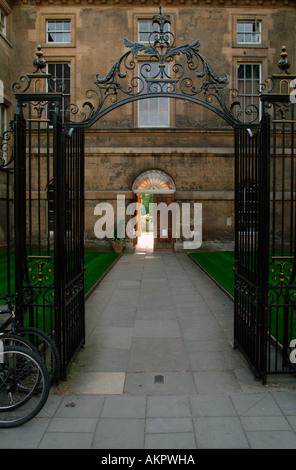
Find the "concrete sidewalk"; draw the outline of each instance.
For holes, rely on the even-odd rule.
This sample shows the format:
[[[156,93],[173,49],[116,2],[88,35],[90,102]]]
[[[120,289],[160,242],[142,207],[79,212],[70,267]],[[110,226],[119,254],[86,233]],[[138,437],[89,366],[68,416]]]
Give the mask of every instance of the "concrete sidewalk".
[[[45,407],[36,418],[19,428],[0,430],[0,448],[81,449],[214,449],[296,448],[296,382],[293,376],[269,378],[267,387],[254,379],[253,374],[241,352],[232,348],[233,326],[233,304],[194,263],[186,254],[139,252],[124,254],[86,303],[87,342],[73,365],[67,382],[61,383],[58,390],[51,394]]]

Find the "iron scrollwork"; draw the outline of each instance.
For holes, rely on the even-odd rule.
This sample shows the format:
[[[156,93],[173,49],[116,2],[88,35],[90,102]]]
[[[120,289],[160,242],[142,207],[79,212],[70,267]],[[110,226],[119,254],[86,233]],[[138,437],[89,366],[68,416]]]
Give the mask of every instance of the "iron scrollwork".
[[[219,77],[199,51],[200,41],[198,40],[190,44],[175,47],[175,36],[169,29],[165,30],[165,25],[171,24],[170,14],[164,14],[161,5],[159,14],[153,16],[152,24],[156,27],[150,34],[148,43],[133,42],[125,37],[124,42],[129,51],[123,54],[115,63],[107,75],[102,79],[98,74],[95,81],[96,89],[87,90],[86,96],[88,100],[83,104],[83,108],[88,108],[88,112],[79,109],[76,104],[70,103],[65,111],[70,117],[70,123],[89,126],[117,105],[140,99],[158,96],[188,99],[203,105],[214,111],[232,125],[244,121],[246,116],[249,116],[248,123],[254,122],[259,116],[259,109],[254,105],[248,105],[244,110],[241,104],[238,90],[226,88],[229,83],[227,75]],[[144,55],[149,55],[149,62],[142,62]],[[141,53],[141,61],[136,61]],[[138,73],[136,69],[138,63],[140,64]],[[130,73],[134,75],[129,79]],[[157,64],[152,69],[152,64]],[[170,72],[167,70],[170,64]],[[92,103],[96,100],[96,105]]]
[[[69,304],[84,288],[84,282],[83,275],[81,275],[73,281],[72,281],[66,286],[65,290],[66,304]]]
[[[9,131],[4,132],[2,136],[0,136],[0,170],[12,169],[11,164],[13,163],[14,159],[13,143],[12,141],[13,131],[11,130],[7,130]]]
[[[280,305],[290,304],[290,299],[295,300],[295,287],[294,283],[293,274],[294,256],[272,256],[270,262],[270,277],[269,288],[268,301],[269,305]]]
[[[28,257],[27,268],[28,276],[27,283],[31,290],[36,301],[40,304],[54,304],[54,267],[53,262],[50,256],[33,255]]]
[[[156,28],[150,33],[148,43],[133,42],[124,37],[124,42],[129,51],[125,52],[114,64],[108,74],[102,78],[97,74],[94,83],[96,88],[89,89],[86,93],[87,101],[83,102],[82,109],[75,103],[68,104],[64,111],[69,125],[76,125],[88,127],[117,106],[136,100],[157,96],[187,99],[202,105],[214,111],[232,125],[243,123],[253,124],[257,122],[260,116],[259,107],[254,104],[249,104],[244,107],[238,90],[234,88],[228,88],[229,82],[227,75],[219,77],[212,68],[207,60],[199,51],[201,41],[197,40],[190,44],[175,46],[175,35],[165,26],[171,24],[170,14],[164,14],[161,5],[159,14],[153,16],[152,23]],[[49,105],[58,107],[53,96],[64,92],[63,84],[57,81],[55,77],[45,72],[46,63],[39,45],[33,64],[36,70],[31,74],[21,76],[19,82],[14,83],[12,88],[18,97],[24,94],[29,95],[32,85],[34,89],[32,94],[38,92],[44,94],[44,99],[37,102],[26,99],[26,103],[36,112],[37,120],[41,120],[42,115]],[[288,72],[290,65],[284,45],[278,65],[281,70],[280,74],[274,74],[259,85],[258,92],[266,109],[272,107],[271,97],[279,86],[278,94],[283,95],[282,86],[288,91],[291,86],[291,79],[296,78]],[[288,119],[291,103],[287,103],[278,110],[282,114],[281,121]],[[149,62],[143,61],[143,57],[149,55]],[[135,68],[140,64],[139,73]],[[153,70],[151,64],[156,64]]]
[[[235,289],[241,294],[249,300],[255,304],[257,304],[258,300],[257,298],[258,296],[257,286],[251,282],[244,279],[240,276],[235,277]]]

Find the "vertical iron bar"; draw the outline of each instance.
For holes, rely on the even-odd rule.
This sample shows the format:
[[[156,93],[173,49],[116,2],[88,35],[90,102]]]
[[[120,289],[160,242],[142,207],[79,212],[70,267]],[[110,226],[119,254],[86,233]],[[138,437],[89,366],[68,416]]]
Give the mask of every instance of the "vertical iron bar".
[[[11,293],[11,267],[10,262],[11,264],[10,255],[10,246],[11,242],[10,233],[10,172],[8,168],[5,172],[6,182],[6,248],[7,270],[7,291]]]
[[[28,254],[32,256],[32,179],[31,181],[32,175],[32,166],[31,168],[32,162],[32,124],[30,118],[31,120],[31,105],[29,104],[28,106],[29,110],[28,133],[28,238],[29,236],[28,245]]]
[[[294,232],[293,234],[294,226],[294,182],[295,178],[294,171],[295,171],[294,164],[294,123],[292,122],[291,125],[291,164],[290,162],[291,167],[291,171],[290,194],[290,234],[289,255],[291,256],[293,255],[294,237]],[[291,105],[291,115],[292,121],[294,120],[294,107],[295,106]]]
[[[65,360],[63,334],[64,312],[63,308],[64,302],[64,296],[63,287],[65,284],[65,206],[64,202],[65,186],[64,142],[60,118],[55,113],[53,116],[53,160],[54,182],[54,269],[55,273],[54,277],[55,299],[55,314],[56,336],[56,343],[61,356],[61,374],[65,377]]]
[[[260,277],[259,281],[260,289],[260,323],[261,327],[260,338],[261,347],[260,362],[260,371],[264,381],[266,380],[267,368],[266,369],[267,357],[267,325],[268,303],[268,291],[269,269],[269,228],[270,184],[270,117],[267,111],[264,113],[262,126],[260,134],[260,164],[259,184],[261,195],[260,212],[259,241]]]
[[[14,182],[14,195],[15,199],[14,222],[15,252],[15,291],[20,293],[23,286],[24,274],[24,261],[26,254],[26,123],[21,111],[22,109],[20,105],[19,114],[16,114],[14,120],[14,151],[15,159]],[[16,300],[16,317],[21,323],[23,319],[22,302],[21,294]]]
[[[286,151],[285,146],[285,123],[283,123],[282,126],[282,207],[281,218],[282,216],[281,223],[281,232],[282,236],[281,241],[281,255],[284,256],[284,251],[285,229],[285,156]]]

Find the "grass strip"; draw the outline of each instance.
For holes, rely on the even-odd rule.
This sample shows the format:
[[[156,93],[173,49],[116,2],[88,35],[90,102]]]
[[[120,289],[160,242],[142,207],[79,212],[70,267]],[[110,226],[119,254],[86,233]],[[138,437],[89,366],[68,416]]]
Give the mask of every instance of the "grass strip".
[[[118,257],[120,253],[108,252],[90,252],[86,251],[85,254],[85,264],[86,268],[85,273],[85,292],[87,293],[92,287],[109,268]],[[7,278],[7,256],[6,252],[0,252],[0,296],[4,295],[8,291]],[[10,266],[11,292],[14,292],[14,253],[12,252],[10,256]]]
[[[109,268],[120,255],[120,253],[110,252],[85,252],[85,264],[86,268],[85,275],[85,293],[87,293],[96,283],[100,278]]]
[[[189,255],[198,262],[215,280],[219,283],[232,295],[234,295],[234,273],[233,269],[234,265],[234,252],[222,251],[224,252],[193,252]]]
[[[225,289],[234,297],[234,274],[233,270],[234,262],[234,252],[193,252],[189,255],[207,272]],[[267,318],[269,332],[281,343],[283,342],[284,306],[285,301],[282,295],[280,296],[278,300],[278,305],[270,306],[268,309],[268,320]],[[290,318],[292,308],[288,306],[289,326],[288,338],[296,338],[296,322]],[[270,286],[274,285],[274,281],[270,272],[269,284]]]

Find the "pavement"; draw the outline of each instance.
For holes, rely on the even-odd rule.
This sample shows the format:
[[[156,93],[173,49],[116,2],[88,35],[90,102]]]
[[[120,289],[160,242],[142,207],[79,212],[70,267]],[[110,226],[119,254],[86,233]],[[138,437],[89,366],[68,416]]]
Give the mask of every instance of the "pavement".
[[[241,351],[233,348],[233,304],[185,253],[156,253],[140,250],[123,255],[86,302],[86,345],[78,354],[70,370],[67,380],[51,391],[48,401],[37,417],[20,427],[11,429],[0,429],[0,449],[98,449],[111,452],[116,449],[164,450],[170,449],[176,452],[201,449],[296,449],[296,382],[294,376],[270,376],[266,385],[256,379]]]

